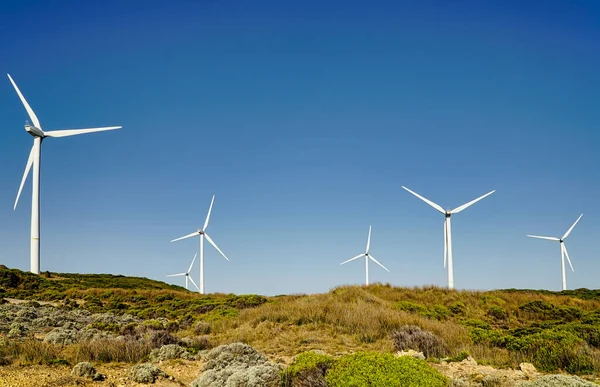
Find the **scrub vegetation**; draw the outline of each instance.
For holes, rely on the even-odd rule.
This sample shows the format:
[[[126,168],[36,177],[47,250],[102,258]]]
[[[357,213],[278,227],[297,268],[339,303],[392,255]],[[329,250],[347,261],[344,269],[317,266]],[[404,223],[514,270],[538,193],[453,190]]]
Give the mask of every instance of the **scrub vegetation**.
[[[348,384],[346,376],[360,380],[360,374],[354,374],[356,364],[380,364],[384,373],[389,368],[411,381],[407,370],[429,363],[459,361],[471,355],[479,363],[501,368],[517,368],[521,362],[531,363],[540,371],[550,373],[560,372],[592,376],[600,372],[600,291],[584,289],[559,292],[510,289],[484,292],[451,290],[430,286],[411,288],[402,288],[379,284],[367,286],[341,286],[323,294],[274,296],[220,294],[200,295],[180,287],[142,278],[107,275],[44,273],[40,276],[0,266],[0,364],[42,365],[117,362],[136,363],[153,360],[158,356],[194,359],[200,354],[224,344],[245,343],[264,354],[275,363],[287,366],[282,374],[290,387],[294,378],[303,375],[331,386]],[[395,351],[415,350],[424,353],[426,362],[410,358],[400,360],[392,356]],[[431,385],[447,385],[448,380],[432,372]],[[27,301],[15,304],[15,299]]]

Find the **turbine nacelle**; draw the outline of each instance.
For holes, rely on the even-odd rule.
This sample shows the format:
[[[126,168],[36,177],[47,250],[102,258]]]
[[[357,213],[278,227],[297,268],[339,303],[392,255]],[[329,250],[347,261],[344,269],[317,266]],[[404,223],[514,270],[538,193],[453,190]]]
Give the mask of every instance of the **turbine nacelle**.
[[[39,137],[44,138],[45,136],[44,132],[40,129],[28,123],[26,123],[25,128],[26,131],[34,137]]]

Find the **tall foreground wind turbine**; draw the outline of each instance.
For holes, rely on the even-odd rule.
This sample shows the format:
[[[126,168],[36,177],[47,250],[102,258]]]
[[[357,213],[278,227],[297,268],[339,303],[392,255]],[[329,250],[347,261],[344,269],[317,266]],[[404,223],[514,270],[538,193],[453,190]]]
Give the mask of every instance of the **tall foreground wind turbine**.
[[[174,239],[170,242],[173,242],[189,238],[196,236],[200,236],[200,248],[199,246],[200,254],[200,288],[199,290],[200,294],[204,294],[204,238],[206,238],[209,243],[228,261],[230,260],[227,257],[214,242],[209,236],[206,232],[208,225],[214,201],[215,197],[213,194],[212,199],[206,219],[203,228],[192,233],[179,238]]]
[[[28,114],[33,124],[26,122],[25,129],[29,134],[33,136],[34,140],[14,205],[14,209],[16,209],[24,184],[31,168],[33,166],[32,197],[31,230],[30,271],[36,274],[40,274],[40,171],[40,161],[42,140],[47,137],[64,137],[76,135],[118,129],[122,126],[105,127],[84,129],[76,129],[52,131],[43,131],[40,122],[32,109],[9,74],[7,74],[10,81],[14,87]]]
[[[573,272],[574,272],[574,269],[567,251],[564,241],[570,234],[583,215],[582,213],[579,217],[563,236],[562,238],[551,237],[531,235],[526,236],[533,238],[544,239],[553,241],[557,241],[560,243],[561,253],[561,259],[562,281],[562,290],[567,290],[566,280],[565,259],[566,258]]]
[[[451,226],[451,216],[462,211],[495,192],[494,190],[482,196],[467,203],[452,210],[445,210],[437,204],[427,199],[411,190],[406,187],[402,186],[402,188],[414,195],[440,212],[445,215],[444,228],[444,267],[445,269],[447,264],[448,271],[448,285],[449,289],[454,289],[453,264]]]
[[[199,290],[201,290],[200,289],[193,280],[190,276],[190,273],[194,263],[197,256],[197,254],[196,253],[188,269],[185,273],[182,273],[167,275],[167,277],[185,276],[185,284],[186,290],[189,290],[189,281],[191,281],[194,286]]]
[[[366,273],[366,285],[369,285],[369,260],[371,260],[380,266],[384,269],[389,272],[389,270],[374,258],[370,253],[371,226],[370,225],[368,236],[366,248],[366,252],[359,255],[341,263],[340,265],[342,265],[352,261],[360,258],[365,257]]]

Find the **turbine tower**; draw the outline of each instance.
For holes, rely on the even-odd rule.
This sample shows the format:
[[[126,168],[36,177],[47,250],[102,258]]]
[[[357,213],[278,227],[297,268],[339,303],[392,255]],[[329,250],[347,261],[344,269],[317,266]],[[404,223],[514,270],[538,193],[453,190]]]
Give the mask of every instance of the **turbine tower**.
[[[451,226],[451,216],[462,211],[495,192],[494,190],[482,196],[452,210],[445,210],[437,204],[427,199],[406,187],[402,186],[402,188],[409,192],[443,214],[445,216],[444,227],[444,267],[445,269],[447,264],[448,274],[448,289],[454,289],[453,263],[452,245]]]
[[[196,253],[188,269],[185,273],[182,273],[167,275],[167,277],[185,276],[185,284],[186,290],[189,290],[189,286],[188,281],[191,281],[192,283],[196,288],[196,289],[200,290],[200,289],[190,276],[189,273],[190,273],[194,263],[197,256],[197,253]]]
[[[214,201],[215,197],[213,194],[212,199],[206,219],[203,228],[192,233],[179,238],[174,239],[170,242],[173,242],[189,238],[196,236],[200,236],[200,244],[199,248],[200,254],[200,286],[199,290],[200,294],[205,294],[204,279],[204,237],[228,262],[229,260],[226,256],[209,236],[206,232],[208,225]]]
[[[31,228],[30,271],[36,274],[40,274],[40,167],[41,145],[43,140],[47,137],[64,137],[76,135],[118,129],[122,126],[105,127],[84,129],[77,129],[50,131],[43,131],[40,122],[32,109],[9,74],[7,74],[9,79],[23,104],[33,124],[26,122],[25,129],[34,139],[33,143],[19,189],[14,205],[14,209],[16,209],[24,184],[31,168],[33,165]]]
[[[562,238],[551,237],[531,235],[526,236],[533,238],[544,239],[553,241],[557,241],[560,243],[561,253],[561,259],[562,281],[562,290],[567,290],[566,280],[565,259],[566,258],[573,272],[575,272],[565,245],[564,241],[570,234],[583,215],[582,213],[579,217],[563,236]]]
[[[366,248],[366,252],[356,256],[348,260],[341,263],[340,265],[343,265],[347,263],[360,258],[365,257],[366,277],[366,285],[369,286],[369,260],[371,260],[380,266],[384,269],[389,272],[389,270],[374,258],[370,253],[371,226],[370,225],[368,236]]]

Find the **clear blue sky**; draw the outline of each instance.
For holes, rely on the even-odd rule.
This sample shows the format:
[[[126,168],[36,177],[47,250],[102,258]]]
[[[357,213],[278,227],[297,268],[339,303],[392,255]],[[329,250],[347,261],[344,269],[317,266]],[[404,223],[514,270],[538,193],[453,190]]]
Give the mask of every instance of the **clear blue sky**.
[[[560,250],[557,243],[526,238],[526,234],[561,236],[581,212],[585,215],[566,243],[576,271],[567,275],[568,288],[599,288],[600,142],[600,4],[595,1],[423,1],[419,2],[243,1],[107,1],[3,1],[0,17],[0,73],[11,73],[47,130],[123,124],[122,131],[45,140],[42,155],[42,271],[133,274],[166,281],[164,275],[185,270],[197,249],[197,238],[171,244],[170,240],[201,227],[212,195],[217,194],[209,233],[232,260],[226,263],[210,246],[206,250],[206,291],[271,294],[324,292],[337,285],[364,282],[364,264],[357,262],[339,267],[339,263],[363,251],[369,223],[373,225],[372,254],[391,270],[391,274],[373,266],[370,279],[402,286],[447,283],[442,261],[442,215],[400,188],[402,184],[450,209],[496,188],[497,193],[452,218],[456,288],[560,288]],[[31,187],[29,180],[16,212],[11,209],[33,139],[22,128],[27,115],[5,75],[0,82],[0,164],[0,264],[28,270]]]

